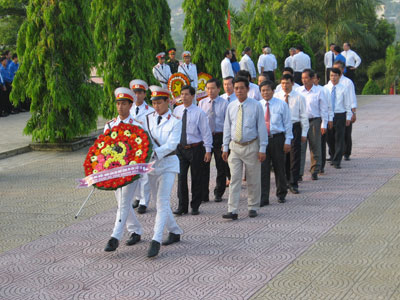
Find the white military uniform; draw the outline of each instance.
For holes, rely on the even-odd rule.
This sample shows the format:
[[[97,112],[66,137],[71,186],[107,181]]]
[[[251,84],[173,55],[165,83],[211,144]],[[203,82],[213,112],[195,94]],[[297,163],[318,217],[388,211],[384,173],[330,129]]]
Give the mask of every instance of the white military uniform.
[[[181,135],[182,124],[169,110],[162,116],[158,125],[159,115],[155,112],[151,113],[146,116],[146,126],[151,135],[153,146],[155,164],[153,166],[154,170],[148,174],[151,189],[153,193],[157,198],[156,206],[157,212],[154,230],[154,237],[151,239],[161,243],[164,227],[170,232],[177,234],[182,234],[183,232],[174,219],[170,205],[170,198],[176,175],[180,171],[179,164],[179,158],[175,155],[167,155],[176,150],[180,141]]]
[[[132,202],[136,189],[139,185],[139,181],[135,179],[135,181],[121,188],[115,189],[115,195],[117,200],[118,206],[116,218],[114,227],[113,232],[111,236],[119,240],[123,237],[124,225],[126,224],[127,229],[130,234],[135,233],[141,236],[143,232],[142,227],[135,214],[134,210],[132,206]],[[119,116],[105,124],[104,132],[109,129],[120,124],[121,122],[142,127],[134,118],[131,114],[129,117],[121,121]]]
[[[190,85],[197,90],[198,84],[198,79],[197,68],[195,64],[191,63],[190,62],[188,66],[185,62],[178,67],[178,72],[181,73],[182,73],[187,76],[190,81]]]
[[[154,76],[160,83],[163,88],[167,89],[167,84],[170,77],[172,75],[171,72],[169,65],[165,64],[165,63],[161,65],[159,62],[158,64],[153,67],[152,71]]]

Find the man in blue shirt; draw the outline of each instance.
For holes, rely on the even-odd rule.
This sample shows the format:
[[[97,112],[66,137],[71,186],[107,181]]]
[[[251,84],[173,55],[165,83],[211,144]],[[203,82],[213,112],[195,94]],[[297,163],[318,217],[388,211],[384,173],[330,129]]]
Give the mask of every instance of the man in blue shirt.
[[[3,114],[2,116],[6,116],[10,114],[11,113],[17,113],[13,108],[13,107],[9,99],[9,95],[11,91],[11,84],[12,80],[10,76],[9,72],[7,68],[7,62],[8,62],[7,58],[3,56],[0,60],[1,64],[0,67],[0,74],[2,78],[2,92],[1,99]]]
[[[13,54],[12,59],[12,60],[8,65],[8,70],[11,77],[11,81],[13,81],[15,74],[17,71],[19,67],[18,58],[17,54]]]
[[[341,50],[340,46],[335,46],[333,51],[335,55],[335,62],[338,61],[342,61],[346,66],[346,58],[341,54]],[[343,74],[346,74],[347,70],[345,67]],[[330,80],[330,78],[327,79]]]

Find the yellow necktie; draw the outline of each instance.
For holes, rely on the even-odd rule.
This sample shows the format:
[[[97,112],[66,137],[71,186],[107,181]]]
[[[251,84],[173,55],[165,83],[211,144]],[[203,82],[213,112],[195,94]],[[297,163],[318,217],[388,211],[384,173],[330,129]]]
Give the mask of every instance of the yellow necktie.
[[[242,104],[240,104],[238,110],[236,118],[235,138],[235,139],[238,143],[239,142],[242,140],[242,125],[243,115]]]

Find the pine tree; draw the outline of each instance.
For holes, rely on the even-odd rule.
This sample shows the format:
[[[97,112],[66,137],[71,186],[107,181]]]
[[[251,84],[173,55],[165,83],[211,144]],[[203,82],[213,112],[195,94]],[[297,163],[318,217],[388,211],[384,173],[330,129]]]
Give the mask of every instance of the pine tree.
[[[103,77],[105,98],[102,102],[101,110],[103,115],[108,118],[112,118],[116,115],[116,111],[113,93],[116,87],[123,86],[128,87],[131,79],[140,78],[151,84],[157,84],[151,72],[152,68],[156,63],[155,54],[156,56],[159,44],[155,44],[156,37],[153,33],[159,33],[159,20],[154,19],[158,5],[156,5],[150,0],[93,0],[91,20],[94,26],[94,39],[97,51],[98,74]]]
[[[57,1],[35,0],[28,3],[26,21],[21,27],[17,48],[19,57],[22,63],[14,79],[11,97],[14,104],[25,101],[26,97],[31,98],[31,118],[24,129],[24,134],[31,134],[34,141],[46,142],[69,141],[80,135],[89,133],[91,129],[96,127],[98,100],[96,90],[97,86],[89,83],[90,69],[94,59],[91,30],[87,21],[90,8],[87,0],[61,0]]]
[[[157,52],[165,51],[172,47],[176,47],[175,46],[174,42],[171,36],[171,22],[170,24],[171,16],[171,10],[166,0],[158,0],[160,1],[155,1],[154,5],[156,5],[160,8],[157,10],[159,13],[155,20],[158,20],[157,24],[159,25],[159,34],[156,38],[156,42],[158,41],[159,44]]]
[[[183,27],[186,32],[183,44],[185,50],[191,51],[192,56],[192,60],[197,66],[198,72],[205,72],[217,78],[221,77],[221,70],[220,65],[224,52],[229,48],[228,29],[226,24],[228,7],[228,0],[184,0],[182,7],[185,13],[185,18]]]

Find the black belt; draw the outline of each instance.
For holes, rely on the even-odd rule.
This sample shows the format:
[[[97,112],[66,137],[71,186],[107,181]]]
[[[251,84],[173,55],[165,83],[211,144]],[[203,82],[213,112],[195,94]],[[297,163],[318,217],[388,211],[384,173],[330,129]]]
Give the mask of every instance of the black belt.
[[[321,120],[321,117],[317,117],[313,118],[309,118],[309,122],[313,121],[319,119],[317,120]]]
[[[346,112],[342,112],[344,113],[334,113],[334,115],[339,115],[346,114]]]
[[[294,123],[292,123],[292,126],[297,126],[301,125],[300,121]]]
[[[285,132],[281,132],[279,133],[273,134],[268,136],[268,138],[272,138],[277,137],[285,134],[283,133]]]
[[[197,143],[196,143],[185,145],[180,144],[178,145],[180,148],[187,149],[193,148],[199,146],[203,144],[203,142],[199,142]]]
[[[164,157],[166,157],[174,155],[176,155],[176,151],[175,150],[171,152]]]
[[[213,132],[212,135],[219,135],[223,134],[223,132]]]

